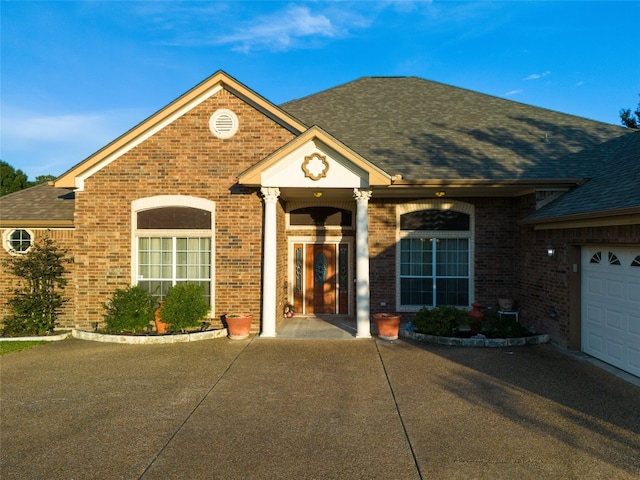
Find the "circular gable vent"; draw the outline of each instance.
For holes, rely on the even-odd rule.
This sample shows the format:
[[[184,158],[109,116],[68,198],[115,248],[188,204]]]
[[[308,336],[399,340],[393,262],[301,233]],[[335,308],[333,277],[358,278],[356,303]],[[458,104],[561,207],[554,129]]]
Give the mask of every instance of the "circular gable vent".
[[[238,131],[238,120],[236,115],[232,111],[225,109],[221,109],[214,112],[209,121],[209,127],[214,136],[221,139],[226,139],[231,137]]]

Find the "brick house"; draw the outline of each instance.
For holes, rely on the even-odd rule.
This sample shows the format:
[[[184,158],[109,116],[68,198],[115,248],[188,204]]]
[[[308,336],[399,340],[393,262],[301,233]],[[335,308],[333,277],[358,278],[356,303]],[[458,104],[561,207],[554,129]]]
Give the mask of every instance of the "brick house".
[[[291,304],[299,315],[337,315],[354,322],[358,337],[370,337],[370,315],[380,311],[401,312],[406,320],[421,307],[448,304],[468,308],[474,302],[493,307],[501,295],[517,300],[520,322],[547,333],[558,345],[587,352],[640,376],[640,132],[501,99],[413,77],[365,78],[277,106],[223,72],[218,72],[47,185],[41,185],[0,198],[1,255],[15,254],[46,233],[71,252],[73,262],[61,326],[86,328],[102,320],[102,304],[116,288],[137,283],[161,298],[173,283],[190,280],[205,285],[214,323],[227,311],[253,311],[255,332],[267,337],[276,336],[285,305]],[[7,292],[12,280],[4,273],[0,279],[0,291]]]

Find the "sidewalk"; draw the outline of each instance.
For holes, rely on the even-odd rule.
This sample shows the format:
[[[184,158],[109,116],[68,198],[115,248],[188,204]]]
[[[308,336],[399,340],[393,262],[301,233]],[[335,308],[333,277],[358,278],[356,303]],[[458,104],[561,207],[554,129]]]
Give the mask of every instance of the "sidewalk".
[[[597,368],[556,352],[548,345],[502,349],[470,349],[373,340],[329,341],[252,338],[246,341],[215,340],[171,345],[119,345],[67,340],[0,357],[1,443],[1,479],[276,479],[589,478],[637,478],[640,474],[640,389]]]

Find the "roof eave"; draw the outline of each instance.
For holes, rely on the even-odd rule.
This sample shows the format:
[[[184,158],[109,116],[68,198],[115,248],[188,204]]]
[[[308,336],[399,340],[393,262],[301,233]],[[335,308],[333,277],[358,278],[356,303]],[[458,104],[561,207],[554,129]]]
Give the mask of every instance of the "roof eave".
[[[40,229],[53,228],[74,228],[74,220],[53,220],[49,219],[45,220],[33,219],[21,219],[17,220],[7,219],[0,219],[0,228],[6,229],[9,228],[36,228]]]
[[[553,187],[557,188],[564,187],[572,187],[584,183],[585,178],[566,178],[560,179],[556,178],[550,179],[436,179],[414,180],[404,180],[401,175],[393,176],[394,180],[394,186],[454,186],[458,187],[479,186],[509,186],[513,185],[528,186],[540,188],[545,187]]]
[[[535,218],[526,218],[518,222],[523,225],[532,225],[536,230],[570,228],[577,228],[589,226],[607,226],[640,224],[640,206],[616,209],[602,210],[574,214]]]

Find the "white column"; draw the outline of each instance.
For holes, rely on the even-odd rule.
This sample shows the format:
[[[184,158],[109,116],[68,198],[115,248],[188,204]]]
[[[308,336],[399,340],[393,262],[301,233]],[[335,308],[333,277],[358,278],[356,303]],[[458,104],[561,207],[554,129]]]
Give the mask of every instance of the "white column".
[[[277,279],[276,270],[276,206],[280,193],[279,188],[269,187],[262,187],[261,191],[264,201],[264,228],[263,251],[263,287],[262,320],[261,337],[276,337],[276,283]]]
[[[356,315],[357,329],[356,338],[371,338],[370,325],[370,289],[369,266],[368,229],[368,204],[372,191],[355,188],[354,193],[357,207],[356,210]]]

